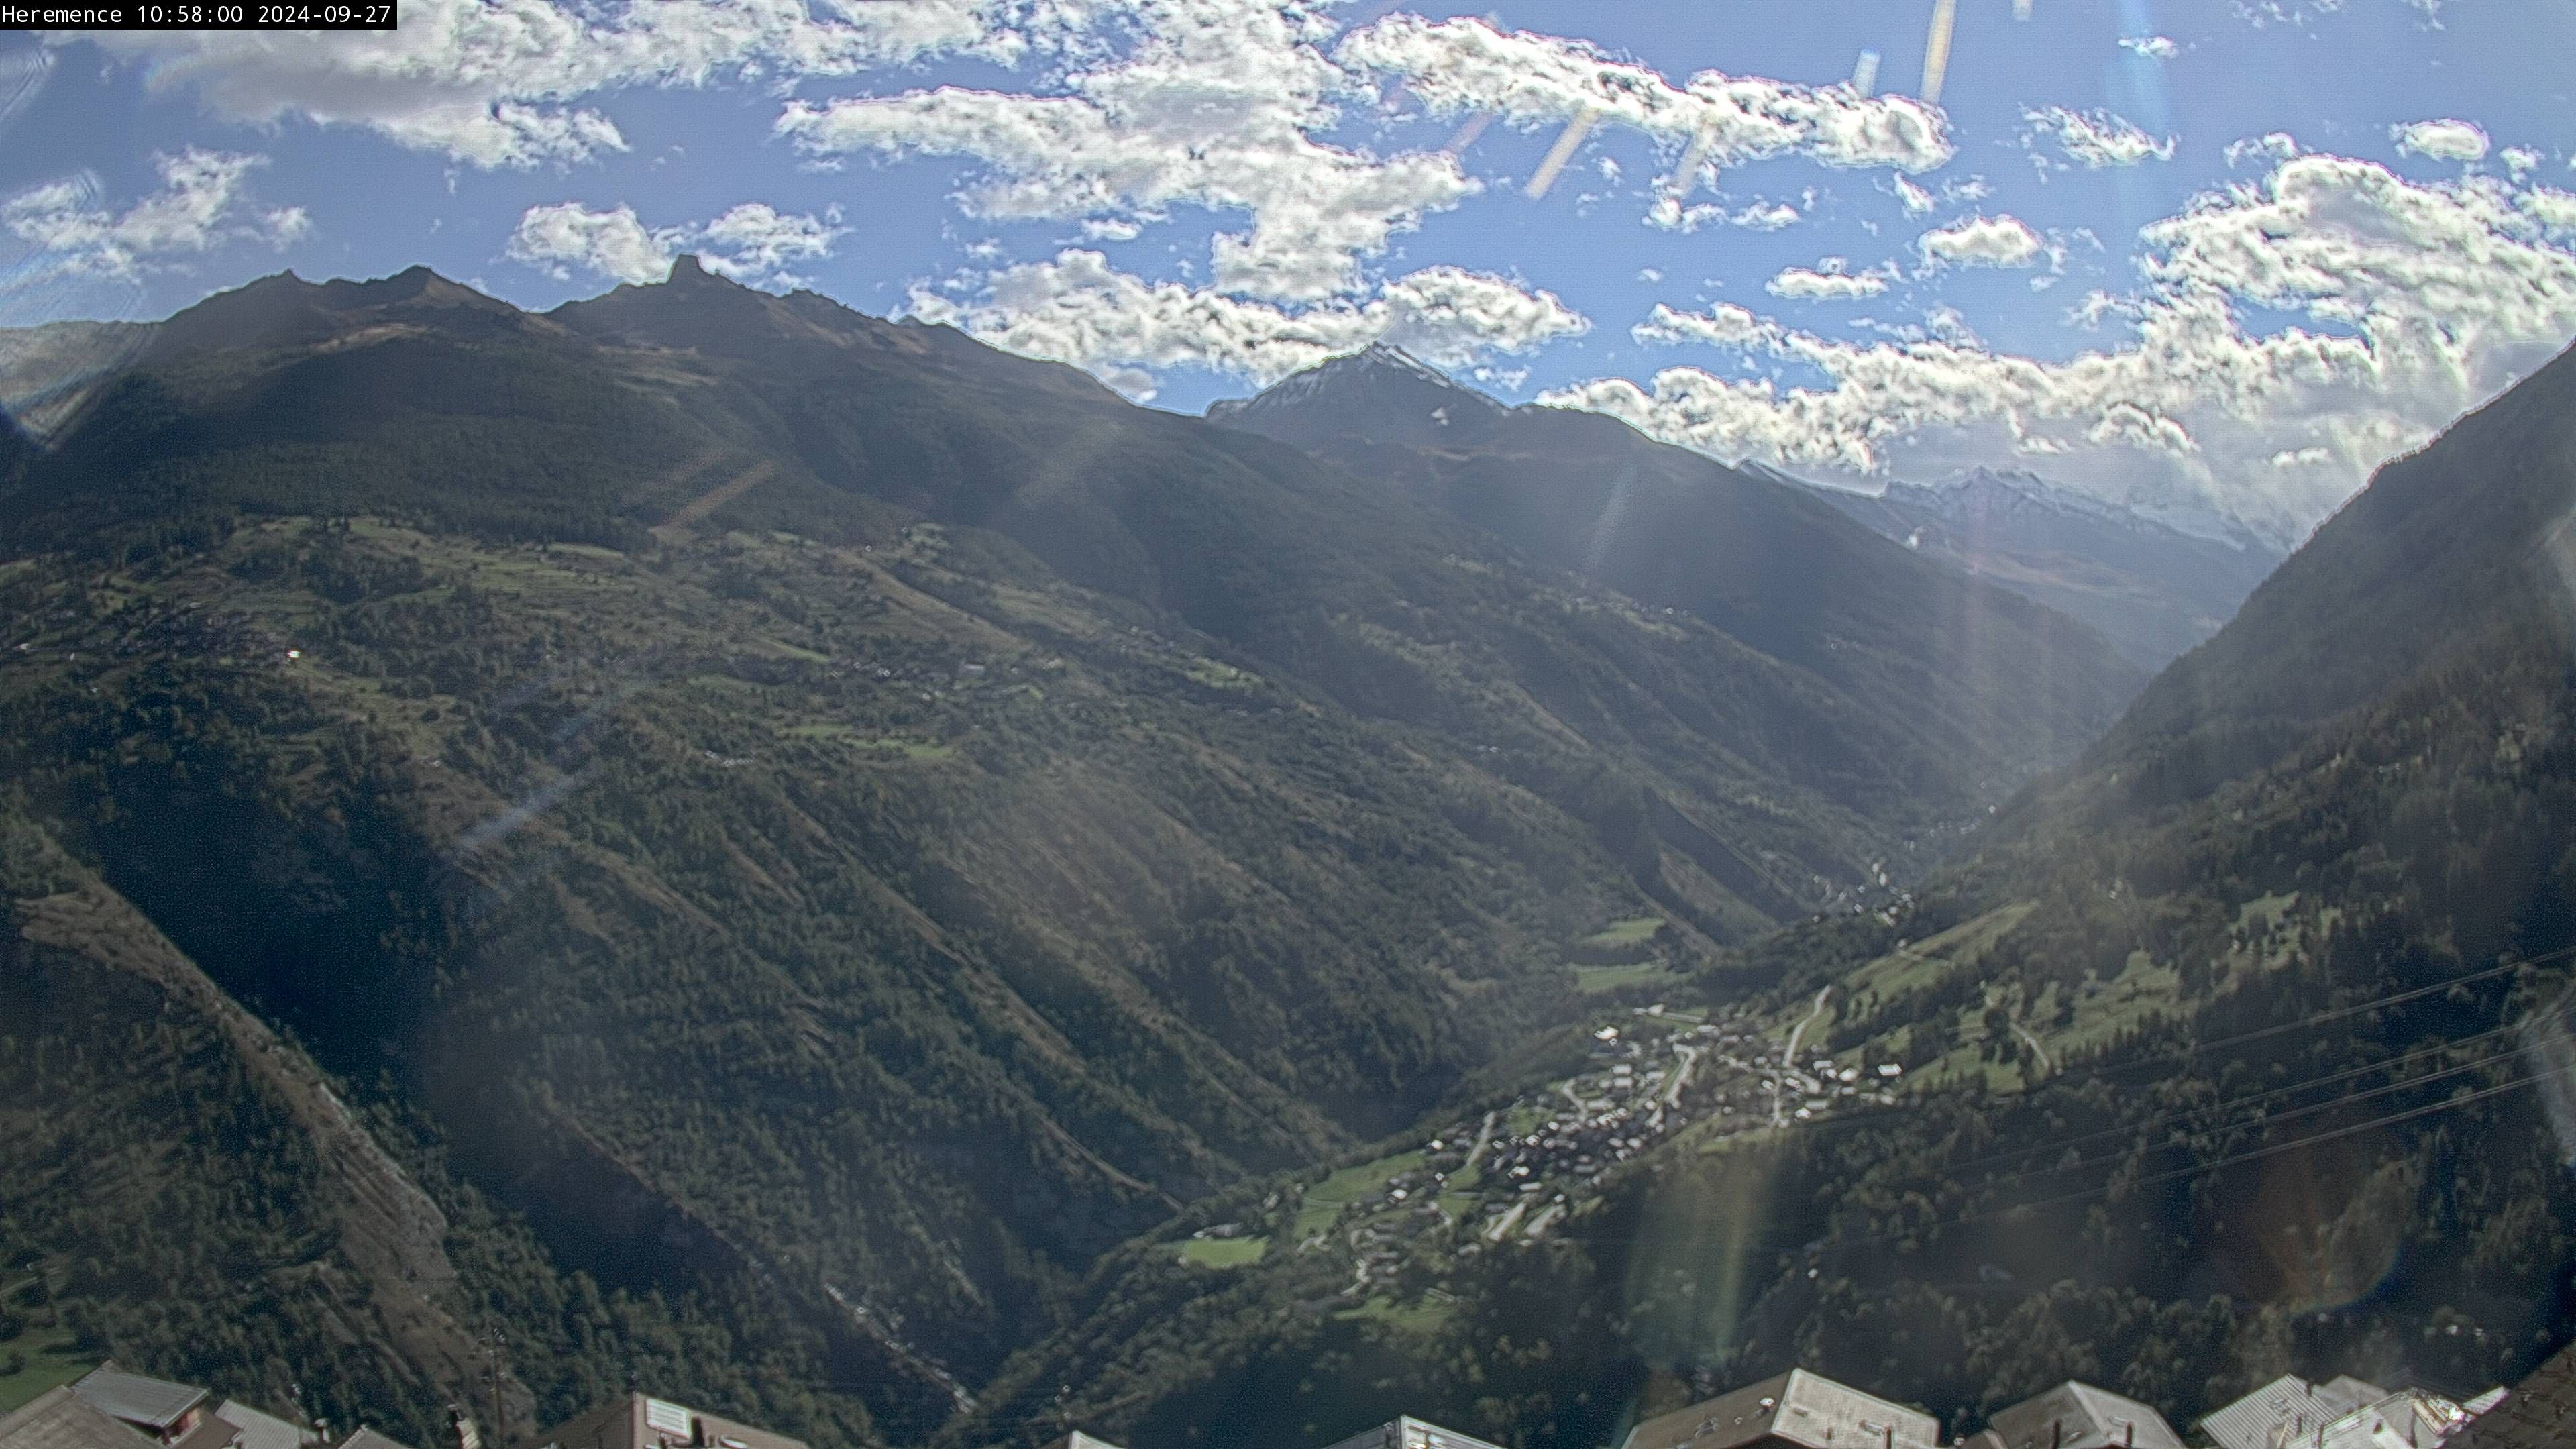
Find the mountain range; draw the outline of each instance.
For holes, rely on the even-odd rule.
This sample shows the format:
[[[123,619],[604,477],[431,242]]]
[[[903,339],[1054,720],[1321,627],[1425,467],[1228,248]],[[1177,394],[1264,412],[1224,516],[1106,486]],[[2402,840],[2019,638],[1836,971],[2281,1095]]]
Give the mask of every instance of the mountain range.
[[[294,1363],[332,1365],[316,1407],[389,1419],[425,1443],[493,1330],[524,1346],[509,1413],[551,1423],[645,1365],[673,1392],[833,1444],[927,1438],[1014,1352],[1076,1317],[1078,1289],[1102,1256],[1208,1195],[1330,1158],[1413,1122],[1582,1001],[1574,968],[1618,922],[1655,921],[1657,970],[1683,971],[1790,919],[1866,897],[2102,729],[2139,680],[2091,630],[1916,558],[1788,489],[1743,505],[1851,596],[1813,620],[1783,571],[1649,600],[1576,573],[1464,511],[1269,439],[1129,405],[1075,369],[1003,355],[956,333],[737,287],[683,261],[668,280],[530,315],[420,269],[366,283],[269,277],[141,331],[52,332],[5,391],[54,399],[45,432],[0,444],[0,838],[14,910],[11,1107],[0,1113],[0,1202],[49,1327],[137,1365],[283,1403]],[[1621,431],[1641,473],[1702,465]],[[1965,653],[1925,620],[1986,621]]]
[[[1701,975],[1716,1038],[1658,1011],[1609,1020],[1635,1038],[1677,1029],[1703,1075],[1732,1052],[1758,1115],[1713,1110],[1594,1179],[1559,1178],[1540,1232],[1509,1211],[1466,1237],[1405,1229],[1402,1200],[1282,1254],[1347,1180],[1433,1161],[1453,1127],[1377,1144],[1375,1161],[1219,1209],[1274,1250],[1220,1274],[1150,1245],[1122,1253],[1088,1288],[1089,1316],[1006,1365],[962,1442],[1027,1442],[1008,1427],[1053,1385],[1077,1386],[1060,1413],[1145,1443],[1327,1439],[1403,1403],[1500,1443],[1613,1443],[1633,1422],[1798,1364],[1930,1409],[1955,1431],[2070,1376],[2111,1386],[2185,1422],[2287,1372],[2429,1384],[2459,1395],[2517,1376],[2576,1336],[2576,1138],[2568,1130],[2576,951],[2576,625],[2565,531],[2576,497],[2576,356],[2563,356],[2379,476],[2264,583],[2216,636],[2166,669],[2075,765],[2024,790],[1953,859],[1891,905],[1818,917],[1725,953]],[[1618,1093],[1578,1029],[1478,1100],[1543,1148],[1589,1093]],[[1339,1254],[1356,1254],[1378,1297],[1326,1297]],[[1790,1080],[1815,1120],[1785,1125],[1779,1083]]]
[[[1893,480],[1874,496],[1809,483],[1820,496],[1879,533],[2058,609],[2099,629],[2135,664],[2155,670],[2211,637],[2282,559],[2282,554],[2257,536],[2213,517],[2191,530],[2131,508],[2078,495],[2029,473],[1978,468],[1927,485]],[[1802,481],[1754,463],[1745,470],[1793,483]]]
[[[1811,490],[1659,445],[1604,417],[1497,404],[1388,349],[1337,360],[1202,421],[1131,406],[1083,374],[802,294],[756,293],[682,263],[670,279],[530,315],[422,270],[364,283],[268,278],[137,333],[50,334],[6,392],[54,399],[42,436],[0,430],[0,966],[0,1338],[121,1363],[432,1440],[498,1332],[512,1344],[502,1429],[555,1422],[636,1380],[822,1444],[1036,1445],[1083,1425],[1137,1446],[1334,1439],[1402,1407],[1512,1445],[1604,1443],[1637,1417],[1799,1362],[1965,1422],[2072,1374],[2188,1415],[2285,1370],[2483,1387],[2576,1336],[2576,1204],[2557,1090],[2576,906],[2567,512],[2576,487],[2576,361],[2560,359],[2377,480],[2152,683],[2098,629],[1862,523]],[[1726,1045],[1768,1103],[1620,1142],[1494,1232],[1421,1183],[1461,1125],[1541,1152],[1621,1031],[1694,1045],[1669,1100]],[[1370,1193],[1404,1234],[1345,1220]]]

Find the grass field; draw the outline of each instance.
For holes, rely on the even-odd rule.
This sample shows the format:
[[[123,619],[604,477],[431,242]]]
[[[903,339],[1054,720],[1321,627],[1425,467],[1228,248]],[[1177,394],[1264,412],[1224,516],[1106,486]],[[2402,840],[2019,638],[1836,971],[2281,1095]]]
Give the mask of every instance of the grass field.
[[[94,1361],[69,1354],[74,1335],[59,1328],[32,1329],[13,1340],[0,1344],[0,1368],[4,1368],[19,1355],[24,1355],[25,1365],[19,1372],[0,1374],[0,1414],[13,1411],[55,1386],[76,1379],[94,1365]]]
[[[1337,1171],[1305,1194],[1294,1230],[1300,1241],[1328,1229],[1345,1204],[1381,1195],[1386,1181],[1400,1172],[1419,1167],[1426,1154],[1417,1150]]]
[[[1622,965],[1574,965],[1578,990],[1588,994],[1608,992],[1631,986],[1652,985],[1680,985],[1684,979],[1660,962],[1649,961]]]
[[[1397,1328],[1423,1333],[1434,1332],[1446,1323],[1453,1313],[1447,1305],[1428,1299],[1413,1304],[1397,1305],[1385,1296],[1376,1296],[1357,1307],[1345,1310],[1335,1316],[1347,1320],[1375,1320]]]
[[[1232,1239],[1191,1239],[1181,1246],[1179,1256],[1183,1261],[1210,1268],[1230,1268],[1248,1265],[1260,1261],[1266,1252],[1269,1240],[1265,1235]]]
[[[1605,929],[1584,940],[1584,946],[1607,949],[1642,944],[1655,936],[1665,923],[1660,916],[1645,916],[1615,921]]]

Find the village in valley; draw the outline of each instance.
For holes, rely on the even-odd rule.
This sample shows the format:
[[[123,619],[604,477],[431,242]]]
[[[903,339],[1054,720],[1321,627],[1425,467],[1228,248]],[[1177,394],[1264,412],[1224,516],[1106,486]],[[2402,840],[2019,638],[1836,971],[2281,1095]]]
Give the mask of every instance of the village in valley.
[[[1205,1225],[1178,1247],[1183,1260],[1216,1270],[1249,1265],[1276,1251],[1348,1253],[1353,1267],[1343,1298],[1360,1312],[1401,1313],[1399,1281],[1409,1263],[1426,1268],[1544,1239],[1593,1201],[1625,1164],[1687,1132],[1710,1151],[1739,1135],[1793,1128],[1839,1111],[1897,1105],[1906,1070],[1900,1063],[1824,1052],[1809,1033],[1827,1006],[1821,996],[1784,1021],[1739,1006],[1687,1009],[1662,1003],[1601,1006],[1585,1029],[1580,1071],[1529,1086],[1510,1100],[1454,1121],[1409,1146],[1336,1171],[1307,1186],[1293,1206],[1275,1193],[1256,1217]],[[1576,968],[1595,999],[1634,997],[1637,987],[1679,983],[1650,957],[1629,964]],[[1660,920],[1615,923],[1597,939],[1641,946],[1655,935]]]

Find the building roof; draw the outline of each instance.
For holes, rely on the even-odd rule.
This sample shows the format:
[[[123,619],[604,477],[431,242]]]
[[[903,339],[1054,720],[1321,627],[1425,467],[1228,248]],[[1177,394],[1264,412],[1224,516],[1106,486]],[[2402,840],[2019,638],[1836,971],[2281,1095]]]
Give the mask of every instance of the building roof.
[[[303,1449],[311,1437],[296,1424],[227,1399],[214,1410],[214,1416],[238,1431],[237,1442],[245,1449]]]
[[[2425,1390],[2409,1387],[2348,1413],[2321,1429],[2312,1438],[2317,1449],[2429,1449],[2443,1444],[2472,1417],[2461,1405]]]
[[[111,1417],[166,1435],[207,1398],[207,1390],[133,1374],[106,1364],[69,1386],[87,1404]]]
[[[210,1413],[200,1417],[193,1427],[171,1443],[172,1449],[232,1449],[237,1444],[241,1431],[232,1424]]]
[[[2284,1431],[2292,1438],[2310,1435],[2354,1410],[2390,1397],[2387,1391],[2347,1375],[2318,1386],[2292,1374],[2288,1374],[2201,1419],[2198,1428],[2223,1449],[2276,1449],[2275,1434]]]
[[[2548,1360],[2446,1445],[2446,1449],[2532,1449],[2576,1443],[2576,1348],[2570,1348]]]
[[[1497,1449],[1486,1441],[1407,1416],[1399,1418],[1339,1442],[1331,1449]]]
[[[674,1449],[678,1446],[697,1446],[701,1449],[810,1449],[803,1441],[638,1393],[629,1393],[523,1442],[541,1449]]]
[[[56,1387],[0,1419],[0,1449],[150,1449],[152,1441],[128,1425],[90,1405],[68,1387]]]
[[[1064,1437],[1050,1442],[1044,1449],[1119,1449],[1119,1447],[1079,1431],[1073,1431]]]
[[[409,1449],[405,1445],[369,1427],[362,1426],[342,1441],[338,1449]]]
[[[1889,1402],[1803,1370],[1793,1370],[1705,1402],[1640,1424],[1629,1434],[1623,1449],[1735,1449],[1768,1436],[1809,1449],[1936,1449],[1940,1427],[1933,1417]]]
[[[2183,1440],[2153,1407],[2091,1385],[2070,1381],[1991,1415],[1986,1428],[1999,1449],[2162,1449],[2184,1449]]]

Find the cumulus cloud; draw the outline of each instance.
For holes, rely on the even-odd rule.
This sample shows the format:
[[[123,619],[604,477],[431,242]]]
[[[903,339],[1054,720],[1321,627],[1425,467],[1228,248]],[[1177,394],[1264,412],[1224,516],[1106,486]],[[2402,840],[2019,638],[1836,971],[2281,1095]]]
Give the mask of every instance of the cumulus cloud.
[[[1150,396],[1150,382],[1139,368],[1202,367],[1266,384],[1328,358],[1386,340],[1442,366],[1461,366],[1492,352],[1517,352],[1589,330],[1589,321],[1553,295],[1495,276],[1442,265],[1389,281],[1368,299],[1291,308],[1170,282],[1156,283],[1116,270],[1100,252],[1074,249],[1046,261],[1007,268],[986,277],[980,294],[962,302],[922,287],[911,295],[911,312],[925,321],[954,324],[990,343],[1024,354],[1066,361],[1103,375],[1133,395]]]
[[[1720,346],[1815,379],[1803,387],[1676,366],[1643,385],[1614,377],[1559,390],[1541,400],[1610,412],[1664,438],[1713,453],[1858,473],[1957,466],[2008,448],[2050,456],[2052,473],[2108,497],[2194,499],[2288,543],[2359,486],[2370,462],[2419,445],[2458,414],[2558,351],[2576,330],[2576,253],[2557,241],[2554,194],[2482,176],[2418,185],[2368,160],[2313,154],[2285,159],[2260,181],[2216,190],[2144,230],[2143,286],[2135,296],[2090,310],[2127,321],[2133,334],[2124,344],[2052,361],[1931,338],[1862,344],[1820,337],[1728,303],[1701,315],[1661,308],[1636,331],[1640,340]],[[2252,307],[2304,316],[2307,325],[2256,333],[2242,319]],[[2226,460],[2284,458],[2251,476]]]
[[[2440,119],[2393,126],[2390,133],[2400,151],[2433,159],[2466,162],[2482,159],[2489,152],[2490,138],[2484,129],[2471,122],[2454,119]]]
[[[783,215],[764,203],[743,203],[705,224],[647,229],[628,204],[594,212],[574,202],[528,208],[505,247],[506,255],[564,280],[579,270],[639,286],[666,280],[675,255],[694,245],[708,270],[750,285],[791,285],[803,280],[784,270],[787,263],[829,257],[834,241],[847,230],[810,215]]]
[[[1986,216],[1979,215],[1919,236],[1916,247],[1928,266],[1952,265],[2015,268],[2033,265],[2046,253],[2045,243],[2029,226],[2009,215]]]
[[[1847,272],[1839,261],[1828,261],[1815,270],[1788,268],[1779,272],[1766,283],[1766,290],[1775,296],[1793,300],[1853,300],[1877,296],[1887,291],[1895,275],[1892,265],[1855,274]]]
[[[708,269],[739,281],[796,284],[805,280],[786,270],[788,263],[829,258],[836,240],[848,230],[817,216],[781,214],[766,203],[740,203],[704,226],[696,236]]]
[[[2228,144],[2224,149],[2225,160],[2231,169],[2248,161],[2273,162],[2287,160],[2300,154],[2300,148],[2294,137],[2285,132],[2272,132],[2256,137],[2241,138]]]
[[[991,23],[995,0],[825,0],[631,0],[594,6],[535,0],[408,0],[400,30],[301,34],[236,31],[96,32],[79,36],[123,59],[142,63],[154,89],[192,89],[217,115],[264,126],[293,115],[323,125],[360,125],[409,146],[484,168],[577,160],[627,145],[615,124],[600,112],[567,103],[580,96],[634,86],[696,86],[717,78],[839,75],[937,53],[970,52],[1007,60],[1026,48],[1025,37]]]
[[[1862,95],[1848,85],[1812,87],[1706,70],[1677,86],[1660,73],[1579,40],[1500,29],[1472,16],[1438,21],[1401,13],[1355,32],[1338,45],[1335,58],[1365,75],[1399,80],[1434,114],[1488,112],[1528,127],[1555,123],[1588,113],[1596,123],[1629,127],[1686,150],[1707,167],[1719,167],[1794,153],[1829,166],[1923,172],[1947,164],[1956,153],[1940,110],[1908,97]]]
[[[2146,58],[2157,60],[2170,59],[2181,51],[2179,45],[2170,38],[2160,35],[2122,37],[2119,43],[2122,47]]]
[[[610,211],[593,212],[574,202],[532,207],[524,213],[505,249],[510,258],[541,268],[561,280],[569,277],[575,269],[606,275],[625,283],[641,285],[665,280],[675,253],[676,239],[655,236],[644,227],[630,207],[622,204]]]
[[[986,219],[1093,218],[1113,223],[1157,220],[1177,205],[1250,216],[1250,229],[1219,236],[1213,254],[1216,282],[1227,291],[1307,301],[1349,292],[1360,284],[1358,264],[1429,213],[1454,206],[1479,189],[1450,154],[1434,151],[1382,157],[1315,139],[1339,120],[1353,84],[1315,45],[1328,30],[1307,8],[1291,4],[1173,5],[1138,7],[1146,31],[1127,54],[1066,76],[1059,93],[1039,94],[950,87],[789,105],[776,130],[809,154],[957,155],[983,163],[987,171],[961,197],[968,214]]]
[[[163,185],[120,212],[100,205],[95,181],[86,176],[39,186],[0,203],[0,226],[39,251],[38,270],[61,274],[130,278],[181,255],[203,253],[230,242],[252,241],[280,249],[310,232],[309,218],[301,207],[257,210],[248,203],[243,186],[250,172],[267,164],[267,157],[190,148],[178,154],[153,157]]]
[[[969,215],[988,220],[1080,220],[1088,227],[1135,228],[1187,207],[1248,220],[1212,243],[1212,283],[1224,292],[1295,303],[1350,296],[1363,288],[1362,266],[1431,214],[1453,208],[1482,190],[1449,149],[1376,152],[1332,140],[1335,129],[1390,90],[1435,116],[1498,118],[1519,126],[1628,126],[1687,154],[1690,172],[1793,153],[1833,166],[1924,170],[1948,162],[1953,150],[1940,113],[1907,98],[1862,98],[1845,86],[1809,87],[1707,71],[1682,84],[1577,40],[1501,30],[1483,21],[1391,16],[1333,39],[1336,24],[1314,0],[1099,0],[1124,26],[1087,49],[1058,77],[1028,90],[944,87],[789,104],[776,131],[810,155],[958,156],[980,166],[960,197]],[[1798,219],[1795,210],[1763,203],[1734,214],[1679,206],[1679,185],[1664,182],[1654,216],[1683,229],[1717,219],[1772,228]]]
[[[2176,138],[2168,136],[2159,141],[2134,124],[2107,111],[2077,112],[2061,106],[2025,110],[2025,143],[2038,136],[2050,137],[2070,160],[2089,168],[2135,165],[2150,159],[2171,160],[2176,147]]]

